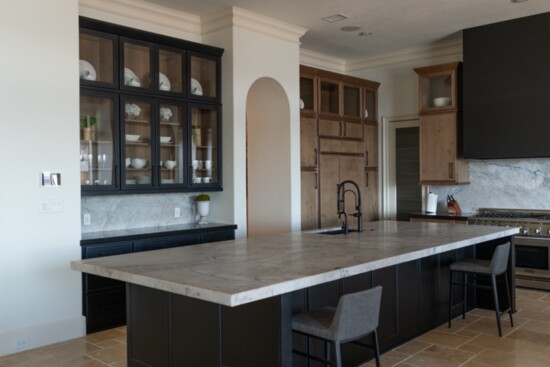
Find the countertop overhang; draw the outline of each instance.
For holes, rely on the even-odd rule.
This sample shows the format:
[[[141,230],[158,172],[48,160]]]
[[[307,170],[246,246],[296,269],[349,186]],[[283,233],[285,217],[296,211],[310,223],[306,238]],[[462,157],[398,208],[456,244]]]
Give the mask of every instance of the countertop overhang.
[[[232,307],[355,275],[445,252],[517,234],[520,229],[488,226],[470,226],[447,224],[380,221],[365,225],[363,233],[353,232],[347,235],[327,235],[303,232],[298,232],[227,241],[84,260],[71,261],[71,269],[119,280]]]

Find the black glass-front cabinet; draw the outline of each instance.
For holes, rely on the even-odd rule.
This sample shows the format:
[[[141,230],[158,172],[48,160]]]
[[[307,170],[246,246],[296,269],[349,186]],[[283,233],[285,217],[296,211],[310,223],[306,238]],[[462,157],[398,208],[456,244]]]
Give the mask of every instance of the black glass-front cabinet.
[[[220,78],[222,49],[146,32],[81,17],[80,22],[80,158],[81,186],[83,195],[166,192],[207,191],[221,190],[221,85]]]

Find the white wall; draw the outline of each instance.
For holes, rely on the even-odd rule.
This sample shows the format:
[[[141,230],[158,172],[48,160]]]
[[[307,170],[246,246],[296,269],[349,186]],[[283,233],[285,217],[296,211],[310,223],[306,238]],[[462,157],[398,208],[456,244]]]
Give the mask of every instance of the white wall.
[[[0,155],[2,163],[0,181],[0,355],[16,352],[16,343],[22,341],[31,348],[83,335],[84,326],[81,314],[81,275],[69,269],[69,261],[80,258],[80,200],[78,154],[78,98],[79,94],[78,73],[78,8],[75,0],[60,0],[42,1],[21,0],[0,2],[0,43],[2,50],[0,73]],[[52,188],[39,188],[39,175],[41,171],[60,172],[62,187]],[[62,204],[62,213],[40,213],[39,209],[41,200],[59,200]]]

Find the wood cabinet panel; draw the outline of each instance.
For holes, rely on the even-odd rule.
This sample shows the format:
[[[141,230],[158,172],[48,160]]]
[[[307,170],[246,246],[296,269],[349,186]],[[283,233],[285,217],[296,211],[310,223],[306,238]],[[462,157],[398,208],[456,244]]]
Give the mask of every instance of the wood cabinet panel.
[[[368,167],[378,167],[378,125],[365,124],[364,129],[364,135],[365,157],[365,165]]]
[[[325,118],[323,119],[319,119],[319,137],[335,137],[340,138],[359,139],[363,140],[363,124],[359,121],[344,121],[332,119]]]
[[[379,219],[379,202],[378,193],[379,189],[378,178],[378,172],[376,168],[372,170],[368,169],[364,173],[364,177],[362,182],[363,192],[362,190],[363,200],[363,221],[364,223],[372,221],[375,221]]]
[[[301,175],[301,218],[302,230],[314,229],[319,227],[318,219],[319,217],[318,186],[319,188],[318,179],[318,171],[306,171],[302,170]]]
[[[300,131],[301,167],[310,167],[317,166],[318,160],[318,148],[317,144],[318,140],[317,135],[317,118],[310,118],[302,117],[300,124]]]
[[[340,226],[340,224],[337,215],[337,186],[340,181],[339,172],[340,172],[338,155],[327,155],[321,154],[320,161],[320,213],[320,228]]]
[[[319,141],[320,146],[319,147],[321,153],[331,153],[352,154],[363,155],[363,142],[359,141],[353,141],[338,139],[328,139],[320,138]]]

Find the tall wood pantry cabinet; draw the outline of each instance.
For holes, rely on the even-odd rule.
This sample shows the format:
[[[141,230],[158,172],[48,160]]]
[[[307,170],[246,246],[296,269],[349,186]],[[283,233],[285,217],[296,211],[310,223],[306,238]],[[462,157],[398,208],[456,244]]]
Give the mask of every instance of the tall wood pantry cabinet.
[[[461,102],[459,98],[461,94],[461,62],[455,62],[413,69],[419,76],[419,104],[420,126],[420,184],[465,184],[469,183],[468,161],[462,158],[462,144],[461,140],[462,124]]]
[[[363,222],[378,220],[378,135],[377,112],[377,91],[379,83],[300,65],[301,140],[302,230],[336,226],[340,226],[337,215],[337,184],[345,180],[353,180],[359,185],[362,198]],[[350,192],[346,196],[346,213],[355,213],[354,196]],[[351,228],[355,227],[353,217],[349,216],[349,224]]]

